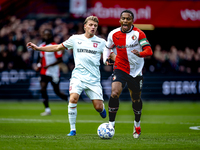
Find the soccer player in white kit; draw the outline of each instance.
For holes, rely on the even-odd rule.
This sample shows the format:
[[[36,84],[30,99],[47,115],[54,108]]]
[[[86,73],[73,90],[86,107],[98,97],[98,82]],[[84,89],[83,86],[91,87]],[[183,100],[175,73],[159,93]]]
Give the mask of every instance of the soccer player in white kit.
[[[122,91],[126,84],[129,90],[132,102],[132,108],[135,115],[134,125],[133,130],[133,137],[138,139],[141,133],[140,120],[142,108],[141,92],[142,88],[143,81],[142,70],[144,63],[144,57],[149,56],[153,54],[151,47],[143,31],[133,26],[133,21],[134,17],[133,13],[129,10],[123,10],[120,16],[120,21],[121,27],[117,28],[113,30],[109,33],[108,38],[104,52],[104,61],[107,65],[112,64],[107,60],[111,58],[114,62],[114,69],[112,81],[112,88],[111,95],[109,101],[109,123],[115,128],[115,119],[119,106],[119,97]],[[111,48],[115,52],[111,54]],[[116,55],[115,53],[116,50]]]
[[[84,89],[88,97],[92,100],[94,108],[99,112],[102,118],[106,118],[106,111],[104,107],[103,98],[102,88],[100,82],[100,72],[99,68],[101,55],[103,52],[106,42],[105,40],[96,36],[95,35],[98,25],[98,18],[94,16],[88,16],[84,22],[84,28],[85,32],[84,34],[76,35],[71,36],[69,39],[58,45],[54,45],[43,47],[38,47],[31,42],[27,43],[27,47],[30,47],[35,50],[52,52],[67,49],[73,49],[74,60],[75,62],[75,67],[72,72],[72,75],[70,81],[69,94],[70,92],[70,98],[68,106],[68,116],[70,124],[70,132],[68,136],[76,136],[76,126],[75,128],[77,113],[77,103],[81,93]]]

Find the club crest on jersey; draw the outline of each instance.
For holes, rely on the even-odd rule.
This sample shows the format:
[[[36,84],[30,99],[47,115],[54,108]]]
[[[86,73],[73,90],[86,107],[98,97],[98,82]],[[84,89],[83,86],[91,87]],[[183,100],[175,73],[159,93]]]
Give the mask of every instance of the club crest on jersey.
[[[97,48],[98,44],[97,43],[93,43],[93,47]]]
[[[132,38],[134,40],[138,39],[137,38],[136,35],[133,35]]]
[[[116,78],[116,77],[114,74],[113,78],[113,82]]]
[[[72,90],[72,86],[70,86],[69,89],[70,92]]]

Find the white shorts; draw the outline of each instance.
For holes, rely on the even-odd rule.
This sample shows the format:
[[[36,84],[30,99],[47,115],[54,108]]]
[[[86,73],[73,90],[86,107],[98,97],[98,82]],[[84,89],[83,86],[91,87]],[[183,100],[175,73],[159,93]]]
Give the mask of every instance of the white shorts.
[[[71,78],[70,80],[69,91],[70,95],[72,93],[76,93],[80,95],[82,92],[84,90],[87,96],[92,100],[103,100],[102,86],[101,86],[100,82],[98,82],[95,84],[89,84],[80,80],[75,78]]]

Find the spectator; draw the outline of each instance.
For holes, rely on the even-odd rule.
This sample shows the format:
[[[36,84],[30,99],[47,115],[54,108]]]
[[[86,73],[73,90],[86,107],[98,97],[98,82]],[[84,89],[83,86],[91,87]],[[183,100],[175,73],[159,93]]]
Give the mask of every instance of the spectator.
[[[35,19],[20,19],[15,16],[11,16],[6,22],[8,24],[1,25],[0,34],[0,43],[1,47],[0,54],[0,70],[19,69],[33,69],[36,64],[36,61],[38,57],[38,51],[31,51],[27,52],[25,45],[29,40],[38,45],[42,43],[41,34],[45,29],[52,29],[55,36],[54,40],[58,43],[66,40],[73,34],[79,34],[83,33],[83,25],[81,21],[76,23],[72,21],[68,23],[62,18],[56,18],[55,20],[45,21],[47,20],[41,21],[43,20],[38,21]],[[176,45],[171,46],[170,50],[166,50],[162,49],[162,45],[156,44],[154,52],[154,56],[150,58],[145,58],[145,65],[143,71],[144,72],[169,73],[173,71],[182,73],[186,73],[190,74],[195,73],[200,73],[199,58],[200,60],[200,46],[196,49],[192,49],[188,47],[181,49],[177,50]],[[62,72],[66,73],[74,68],[74,62],[71,51],[67,51],[64,55],[63,63],[60,67]],[[100,30],[96,32],[96,35],[105,39],[107,36],[109,28],[106,26],[100,26],[99,28]],[[102,66],[101,71],[109,76],[111,68],[107,66]],[[20,65],[15,63],[16,59],[20,59],[21,56]],[[171,49],[176,49],[177,52],[175,52]]]
[[[172,72],[177,72],[179,69],[178,51],[176,47],[175,46],[171,46],[170,51],[168,55],[168,59],[170,67],[170,70],[174,71]]]
[[[185,57],[185,53],[181,50],[178,51],[179,63],[179,70],[182,74],[183,73],[186,71],[186,66],[185,68],[186,64]]]
[[[160,45],[156,45],[153,55],[155,60],[155,70],[156,72],[165,73],[167,72],[169,65],[167,59],[168,59],[168,55],[166,51],[161,49],[161,46]]]

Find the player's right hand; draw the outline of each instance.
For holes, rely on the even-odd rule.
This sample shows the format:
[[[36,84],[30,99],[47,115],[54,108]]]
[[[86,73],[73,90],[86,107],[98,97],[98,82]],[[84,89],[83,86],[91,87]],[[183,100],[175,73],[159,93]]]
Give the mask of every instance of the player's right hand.
[[[28,42],[27,45],[28,48],[32,48],[33,50],[37,50],[38,48],[38,46],[37,46],[31,42]]]
[[[40,71],[41,67],[41,63],[37,63],[39,64],[33,64],[33,69],[36,71]]]
[[[114,65],[114,61],[112,61],[110,57],[106,60],[106,65]]]

